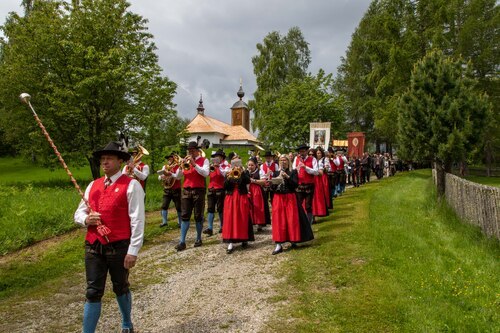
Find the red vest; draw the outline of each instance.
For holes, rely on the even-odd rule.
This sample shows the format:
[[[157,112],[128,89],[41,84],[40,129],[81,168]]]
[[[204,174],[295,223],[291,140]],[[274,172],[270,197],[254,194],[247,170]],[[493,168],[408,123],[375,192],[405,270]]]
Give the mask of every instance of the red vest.
[[[189,170],[185,170],[183,171],[184,177],[184,188],[205,188],[205,177],[204,177],[197,172],[194,167],[191,166]],[[198,166],[203,167],[205,159],[206,158],[200,157],[195,161],[195,162]]]
[[[264,162],[262,165],[263,170],[266,175],[269,170],[271,171],[270,175],[268,179],[272,179],[272,176],[273,174],[276,170],[276,166],[275,162],[272,162],[270,167],[267,164],[267,162]]]
[[[337,167],[333,161],[333,159],[331,159],[329,160],[331,172],[335,172],[337,169]]]
[[[295,166],[298,172],[298,183],[301,184],[313,184],[314,182],[314,175],[311,175],[306,172],[305,168],[299,168],[297,167],[301,158],[299,155],[296,159],[296,161]],[[309,156],[307,156],[307,157],[303,163],[309,168],[313,168],[313,157]]]
[[[113,183],[105,189],[104,184],[105,176],[95,180],[90,191],[88,200],[92,210],[101,214],[101,220],[112,232],[107,236],[110,242],[112,242],[129,239],[131,235],[130,220],[128,209],[127,190],[132,178],[128,177],[127,175],[123,174]],[[85,239],[92,244],[98,239],[103,244],[107,244],[106,240],[98,234],[96,226],[88,226],[87,234]]]
[[[209,178],[210,176],[209,188],[216,189],[223,189],[224,187],[224,183],[225,177],[221,174],[220,169],[219,167],[216,167],[213,172],[210,172]]]
[[[171,188],[172,190],[177,189],[179,189],[181,186],[181,181],[178,179],[177,178],[174,182],[173,186]],[[178,164],[177,166],[176,164],[171,170],[172,173],[176,173],[179,168]]]
[[[141,173],[145,165],[143,162],[140,162],[136,167]],[[145,181],[141,180],[137,178],[137,179],[141,185],[144,190],[145,185]],[[125,167],[125,173],[128,174],[128,170],[129,168],[127,164]]]
[[[344,168],[344,161],[342,157],[338,158],[340,162],[338,166],[337,167],[338,170],[343,170]]]

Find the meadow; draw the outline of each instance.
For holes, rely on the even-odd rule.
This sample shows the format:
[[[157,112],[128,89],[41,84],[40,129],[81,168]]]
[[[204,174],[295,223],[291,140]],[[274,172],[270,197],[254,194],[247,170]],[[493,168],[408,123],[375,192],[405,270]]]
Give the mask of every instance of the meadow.
[[[78,228],[73,221],[73,214],[80,200],[80,196],[74,188],[67,175],[60,167],[53,170],[30,164],[18,158],[0,158],[0,256],[22,248],[42,240],[63,234],[71,230]],[[146,202],[146,211],[158,210],[161,204],[162,188],[160,183],[154,176],[148,179]],[[69,167],[83,191],[92,179],[89,167]]]
[[[281,270],[287,277],[275,302],[283,302],[280,318],[292,317],[288,325],[277,321],[272,327],[277,331],[310,332],[500,332],[500,288],[499,241],[485,237],[478,228],[461,222],[444,201],[438,201],[428,170],[418,170],[367,184],[336,199],[333,216],[322,219],[316,227],[316,242],[314,246],[301,248]]]

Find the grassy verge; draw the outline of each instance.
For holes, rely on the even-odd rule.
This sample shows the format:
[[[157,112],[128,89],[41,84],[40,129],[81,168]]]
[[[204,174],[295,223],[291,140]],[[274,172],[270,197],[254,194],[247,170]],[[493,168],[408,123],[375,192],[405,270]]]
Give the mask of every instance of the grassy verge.
[[[64,235],[44,243],[38,244],[31,248],[24,249],[11,255],[0,258],[0,301],[13,295],[31,292],[39,292],[44,289],[39,287],[47,283],[57,285],[57,281],[77,272],[83,272],[83,263],[84,252],[83,247],[85,231],[81,229]],[[145,232],[144,248],[156,243],[164,241],[164,237],[174,237],[178,232],[176,227],[159,228],[160,218],[159,214],[148,214]],[[172,213],[169,217],[169,225],[175,226],[176,216]]]
[[[294,252],[282,273],[289,276],[278,297],[272,301],[286,303],[280,312],[280,319],[289,318],[284,322],[280,320],[271,324],[270,329],[277,331],[316,332],[426,332],[448,331],[459,332],[498,332],[500,328],[499,308],[500,270],[498,263],[500,248],[498,241],[485,238],[477,228],[461,223],[447,206],[436,202],[429,171],[418,171],[397,176],[353,190],[337,200],[333,216],[316,227],[316,240],[311,247]]]

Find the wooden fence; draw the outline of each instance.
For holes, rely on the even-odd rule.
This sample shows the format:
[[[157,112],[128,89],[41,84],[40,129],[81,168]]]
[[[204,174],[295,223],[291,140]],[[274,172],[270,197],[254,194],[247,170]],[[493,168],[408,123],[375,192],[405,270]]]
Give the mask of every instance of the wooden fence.
[[[486,235],[500,239],[500,188],[480,184],[469,181],[451,174],[447,173],[445,181],[445,196],[448,203],[455,211],[461,219],[469,223],[479,226]],[[433,168],[433,175],[434,183],[436,183],[436,172]]]

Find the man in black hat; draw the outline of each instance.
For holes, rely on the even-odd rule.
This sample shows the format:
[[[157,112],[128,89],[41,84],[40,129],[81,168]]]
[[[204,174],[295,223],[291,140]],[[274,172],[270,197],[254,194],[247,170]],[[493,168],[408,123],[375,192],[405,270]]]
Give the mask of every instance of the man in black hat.
[[[311,224],[313,223],[312,205],[314,194],[314,176],[319,174],[317,159],[313,156],[308,156],[309,145],[303,144],[296,148],[298,154],[293,162],[293,169],[298,171],[298,186],[296,190],[297,194],[298,204],[302,206],[305,201],[305,207],[308,219]]]
[[[177,224],[179,228],[181,225],[181,188],[182,170],[175,160],[176,152],[173,152],[166,156],[167,162],[163,167],[158,178],[162,182],[164,187],[163,200],[161,210],[162,222],[159,227],[163,227],[168,225],[168,211],[171,201],[173,201],[177,212],[178,220]]]
[[[186,247],[186,237],[190,224],[190,218],[194,210],[194,218],[196,225],[197,238],[193,246],[197,247],[202,245],[201,237],[203,229],[203,216],[205,204],[205,196],[206,192],[205,185],[205,179],[209,174],[209,161],[201,156],[199,146],[194,140],[188,143],[188,155],[184,160],[183,164],[187,164],[186,168],[183,167],[184,182],[181,197],[181,219],[182,217],[180,242],[175,247],[177,251],[183,251]]]
[[[213,226],[215,210],[217,210],[220,223],[220,227],[222,230],[223,220],[223,214],[225,194],[224,183],[226,174],[229,169],[228,165],[222,163],[225,156],[224,150],[220,149],[211,155],[210,173],[209,174],[210,179],[208,187],[207,202],[207,211],[208,227],[202,232],[209,236],[213,236]]]
[[[87,284],[83,323],[83,333],[90,333],[95,331],[101,312],[101,300],[104,293],[107,273],[109,273],[113,282],[113,287],[122,317],[122,332],[133,332],[133,327],[131,319],[131,310],[132,302],[128,278],[130,269],[135,266],[138,254],[143,242],[145,214],[144,205],[144,192],[138,181],[125,175],[120,171],[122,163],[129,160],[130,156],[118,142],[110,142],[104,149],[94,152],[93,156],[99,159],[105,176],[91,182],[84,193],[90,209],[82,199],[74,215],[75,222],[87,228],[87,232],[85,240],[85,263]],[[103,225],[108,230],[102,231]]]

